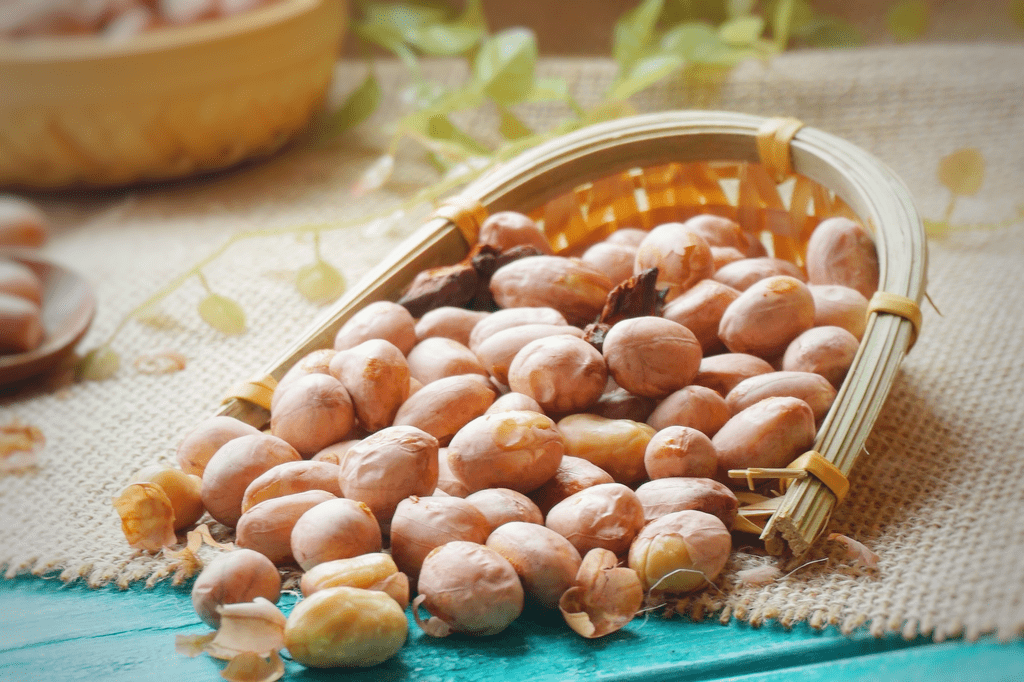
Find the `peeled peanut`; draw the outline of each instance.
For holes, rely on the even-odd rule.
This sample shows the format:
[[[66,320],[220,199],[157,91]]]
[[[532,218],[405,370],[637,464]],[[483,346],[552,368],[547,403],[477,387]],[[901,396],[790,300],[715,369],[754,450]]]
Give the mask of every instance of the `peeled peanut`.
[[[203,505],[214,519],[228,526],[235,526],[241,515],[241,507],[246,489],[256,478],[276,465],[291,461],[298,461],[302,459],[295,449],[280,438],[268,434],[256,433],[235,438],[226,442],[208,462],[202,476],[202,495]]]
[[[546,526],[566,538],[583,555],[595,548],[603,548],[620,555],[625,554],[636,535],[644,525],[643,507],[633,490],[620,483],[608,483],[589,487],[563,500],[549,510],[546,520]]]
[[[582,261],[607,275],[613,284],[617,285],[633,276],[633,267],[638,247],[621,244],[611,243],[605,241],[593,245],[586,250],[581,257]]]
[[[202,502],[202,480],[199,476],[187,474],[180,470],[159,465],[152,465],[141,470],[131,477],[130,483],[147,482],[157,484],[164,492],[170,501],[174,514],[173,530],[181,530],[195,523],[205,512]]]
[[[290,384],[298,378],[312,374],[330,374],[330,363],[338,351],[331,349],[321,349],[310,352],[290,368],[280,380],[275,388],[271,401],[271,411],[272,413],[277,403]]]
[[[868,300],[856,290],[840,285],[812,285],[808,286],[814,300],[815,310],[815,327],[836,326],[844,328],[860,340],[863,336],[866,327]]]
[[[468,495],[465,499],[479,509],[488,522],[491,532],[503,525],[512,522],[519,522],[543,525],[544,518],[536,504],[522,493],[506,488],[488,488]]]
[[[827,379],[819,374],[805,371],[778,371],[750,377],[736,385],[725,398],[733,415],[766,398],[790,396],[801,399],[811,407],[815,420],[818,424],[824,419],[836,396],[837,392]]]
[[[193,607],[203,622],[216,629],[221,621],[217,607],[227,604],[252,602],[259,596],[275,604],[280,598],[281,579],[277,567],[265,556],[251,549],[236,549],[217,556],[204,567],[194,583],[191,594]]]
[[[177,448],[176,459],[181,469],[186,473],[202,476],[207,464],[220,447],[230,440],[246,435],[255,435],[261,433],[255,427],[233,418],[225,416],[214,416],[201,421],[186,435]]]
[[[324,461],[303,461],[288,462],[274,466],[253,480],[246,488],[241,509],[243,513],[253,506],[268,499],[310,490],[324,490],[338,497],[342,496],[338,478],[340,470],[337,464]]]
[[[493,414],[502,412],[517,411],[531,411],[543,414],[542,409],[535,399],[520,393],[510,392],[499,397],[487,410],[484,414]]]
[[[31,268],[19,262],[12,260],[6,260],[0,257],[0,293],[19,297],[27,300],[41,307],[43,296],[42,283]]]
[[[658,403],[657,399],[633,394],[620,386],[604,392],[595,404],[588,408],[589,413],[610,419],[628,419],[633,421],[644,422],[651,415]]]
[[[754,467],[763,468],[782,468],[812,447],[815,435],[814,415],[809,405],[798,398],[784,397],[768,397],[743,410],[729,420],[712,439],[719,459],[717,479],[727,483],[729,470]],[[735,488],[743,484],[743,480],[735,480]]]
[[[396,303],[389,301],[377,301],[362,308],[346,321],[335,336],[334,349],[339,351],[354,348],[367,340],[380,339],[388,341],[398,348],[403,355],[409,352],[416,343],[415,321],[407,309]]]
[[[728,487],[710,478],[678,477],[671,477],[648,481],[637,488],[636,493],[643,506],[645,519],[648,524],[661,517],[673,512],[691,509],[711,514],[719,518],[730,530],[737,516],[738,501],[735,495]]]
[[[326,668],[343,667],[366,667],[376,665],[394,656],[404,645],[408,632],[408,622],[402,608],[389,596],[383,592],[347,587],[333,587],[321,590],[297,603],[289,615],[285,629],[285,645],[294,660],[308,667]]]
[[[21,297],[0,292],[0,354],[24,353],[35,349],[42,343],[45,336],[45,330],[42,319],[42,311],[36,303]]]
[[[487,375],[487,371],[473,352],[466,346],[456,341],[441,337],[433,337],[421,341],[408,353],[407,358],[410,374],[415,379],[424,385],[445,377],[467,374]]]
[[[595,485],[615,482],[611,475],[596,465],[582,458],[565,455],[562,459],[558,469],[551,479],[531,493],[530,497],[535,502],[542,513],[546,515],[553,506],[572,495],[584,489]]]
[[[467,541],[483,544],[491,530],[486,518],[472,503],[457,497],[414,497],[405,498],[398,506],[393,517],[390,534],[392,556],[399,569],[414,579],[418,576],[425,557],[435,548],[453,541]]]
[[[504,557],[514,568],[522,583],[526,595],[545,608],[557,608],[561,595],[574,584],[582,559],[579,553],[568,540],[546,527],[513,520],[495,529],[487,539],[486,546]]]
[[[682,325],[667,319],[649,316],[625,319],[615,324],[605,335],[602,352],[610,373],[618,385],[634,394],[653,398],[665,396],[690,384],[698,371],[702,356],[701,346],[692,332]]]
[[[803,282],[807,282],[807,277],[800,268],[793,263],[784,259],[768,257],[748,258],[728,264],[714,273],[713,279],[740,292],[744,291],[756,282],[774,276],[790,276]]]
[[[444,636],[453,631],[478,636],[494,635],[502,631],[522,613],[524,601],[524,590],[514,567],[497,552],[479,543],[455,541],[432,550],[424,560],[417,587],[423,605],[433,616],[425,629],[434,636]]]
[[[719,337],[732,353],[748,353],[765,359],[774,358],[782,354],[790,342],[800,334],[814,325],[814,310],[813,299],[806,285],[798,279],[787,276],[773,276],[758,281],[748,287],[726,310],[722,317],[719,328]]]
[[[509,385],[512,390],[533,397],[548,414],[562,414],[580,411],[595,403],[604,391],[607,378],[607,369],[603,356],[587,342],[571,336],[560,335],[535,340],[524,346],[516,356],[509,368]]]
[[[344,586],[365,589],[379,589],[387,585],[387,581],[398,574],[398,569],[391,556],[381,552],[374,552],[343,559],[338,559],[321,563],[308,570],[302,575],[300,586],[303,596],[308,597],[321,589]],[[401,600],[397,600],[403,608],[408,604],[402,604]]]
[[[541,324],[548,325],[568,326],[565,316],[560,312],[548,306],[538,306],[536,307],[516,307],[499,310],[486,316],[475,325],[470,335],[469,348],[475,352],[485,340],[501,331],[525,325]]]
[[[301,568],[306,571],[319,564],[329,561],[354,557],[370,553],[379,552],[382,548],[382,536],[379,524],[370,510],[364,503],[349,499],[338,498],[325,501],[309,509],[298,518],[291,532],[290,540],[292,555]]]
[[[239,518],[236,529],[236,544],[241,547],[258,551],[277,565],[284,565],[294,562],[291,546],[291,537],[294,526],[303,514],[319,504],[337,498],[329,492],[320,490],[313,490],[266,500],[250,508]]]
[[[13,247],[36,248],[41,247],[48,239],[48,221],[44,213],[32,203],[11,195],[0,195],[0,247]]]
[[[662,314],[664,318],[682,325],[691,331],[698,341],[704,354],[725,349],[718,335],[718,331],[722,316],[729,305],[739,297],[740,292],[712,279],[707,279],[699,282],[666,305]]]
[[[468,347],[472,330],[479,321],[487,317],[488,313],[481,311],[475,311],[449,306],[444,306],[432,310],[424,314],[416,323],[415,328],[416,338],[420,342],[427,338],[439,337],[452,339]]]
[[[490,289],[498,305],[504,308],[531,306],[549,306],[561,312],[569,323],[582,326],[594,321],[602,311],[606,299],[614,284],[604,273],[577,259],[543,255],[523,258],[503,266],[494,273],[491,280]]]
[[[428,495],[437,487],[438,473],[438,440],[419,428],[408,426],[394,426],[382,430],[353,445],[339,463],[339,482],[342,492],[346,498],[363,502],[369,507],[377,521],[386,527],[400,501],[411,495]]]
[[[719,393],[723,398],[740,382],[750,377],[775,371],[772,365],[762,358],[744,353],[727,353],[719,355],[706,357],[701,362],[700,368],[693,382],[695,385],[707,387]]]
[[[632,484],[646,477],[644,466],[644,453],[655,430],[646,424],[629,420],[613,420],[584,413],[567,416],[558,422],[558,430],[564,439],[566,455],[584,459],[596,465],[609,474],[619,483]]]
[[[508,488],[523,493],[529,493],[551,478],[557,470],[565,449],[563,435],[550,418],[540,413],[528,411],[513,411],[480,416],[467,424],[453,437],[447,452],[448,465],[454,475],[472,492],[488,488]]]
[[[403,404],[394,417],[394,426],[408,425],[417,427],[436,437],[441,445],[446,445],[463,426],[484,413],[495,400],[495,392],[484,383],[479,375],[461,375],[437,380],[425,386]]]
[[[646,591],[673,593],[691,592],[714,580],[725,566],[731,551],[731,534],[719,518],[699,511],[685,510],[668,514],[650,523],[637,536],[629,552],[628,566],[637,572]]]
[[[723,396],[713,389],[698,385],[691,385],[673,393],[661,401],[646,421],[658,432],[670,426],[684,426],[694,428],[711,438],[732,416]]]
[[[859,342],[855,336],[845,329],[833,326],[812,328],[794,339],[787,348],[782,363],[783,370],[810,372],[823,376],[837,391],[842,384],[859,348]]]
[[[476,354],[480,363],[493,378],[500,383],[507,385],[509,367],[519,351],[529,343],[541,338],[565,334],[579,338],[583,338],[583,330],[569,325],[525,324],[496,332],[477,345]]]
[[[715,272],[709,244],[703,237],[688,229],[681,223],[665,223],[654,228],[639,246],[634,266],[634,273],[639,273],[649,268],[658,268],[657,284],[659,288],[668,288],[666,300],[670,301],[701,280],[709,277]]]
[[[836,284],[854,288],[866,298],[870,299],[878,287],[879,273],[879,261],[872,236],[864,227],[844,217],[834,217],[821,222],[813,232],[807,246],[806,265],[810,284]]]
[[[715,450],[709,437],[694,428],[683,426],[670,426],[656,433],[650,440],[644,453],[644,467],[649,478],[654,479],[673,477],[690,477],[705,478],[714,476],[717,470],[717,458]]]
[[[373,339],[364,342],[351,349],[338,353],[330,363],[330,373],[340,380],[349,393],[360,426],[372,433],[392,424],[398,410],[408,397],[410,388],[410,376],[408,364],[401,350],[387,340]]]
[[[271,410],[271,432],[289,443],[304,457],[310,457],[329,445],[342,441],[353,429],[355,422],[355,413],[349,393],[341,381],[328,374],[313,373],[294,380],[288,385],[287,390]]]
[[[500,251],[504,251],[514,247],[523,245],[536,247],[542,254],[551,254],[552,250],[546,236],[533,220],[524,214],[513,211],[502,211],[491,215],[481,224],[478,243],[493,246]]]

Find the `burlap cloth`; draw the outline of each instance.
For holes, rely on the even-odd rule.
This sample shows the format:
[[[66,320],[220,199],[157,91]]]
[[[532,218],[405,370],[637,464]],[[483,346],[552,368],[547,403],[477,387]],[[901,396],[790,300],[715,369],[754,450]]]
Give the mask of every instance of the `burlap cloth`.
[[[976,147],[987,163],[981,192],[957,201],[951,222],[965,228],[932,243],[928,290],[943,316],[926,307],[924,329],[851,477],[852,491],[828,529],[860,540],[880,556],[877,572],[854,576],[836,564],[815,563],[765,587],[740,587],[734,570],[762,560],[752,555],[729,566],[720,587],[696,601],[728,618],[839,625],[845,632],[866,623],[872,632],[975,637],[991,631],[1006,639],[1024,632],[1024,461],[1019,444],[1024,441],[1024,220],[1020,206],[1024,201],[1024,48],[988,46],[928,47],[789,53],[766,65],[751,63],[739,67],[720,91],[694,92],[683,79],[647,93],[637,106],[642,110],[704,106],[769,115],[789,115],[855,142],[886,161],[908,184],[924,217],[940,218],[950,196],[935,174],[941,158],[959,148]],[[0,567],[8,577],[27,572],[85,580],[92,586],[174,576],[173,561],[128,549],[110,500],[135,470],[154,462],[172,462],[175,445],[192,425],[214,412],[222,395],[277,355],[319,312],[299,295],[289,279],[314,257],[308,238],[289,236],[243,239],[203,270],[211,288],[242,303],[250,325],[244,336],[224,337],[203,324],[194,310],[204,291],[194,277],[162,303],[163,325],[130,322],[113,341],[123,363],[114,380],[76,384],[55,392],[26,392],[3,398],[1,424],[15,418],[40,428],[47,439],[35,470],[0,477]],[[130,310],[238,231],[326,222],[365,215],[406,195],[430,172],[409,153],[385,194],[355,199],[347,189],[374,157],[383,113],[361,129],[323,148],[294,150],[268,161],[205,180],[124,192],[42,198],[57,227],[47,254],[84,274],[96,289],[101,306],[83,349],[98,346]],[[324,233],[323,253],[353,283],[417,224],[415,215]],[[544,61],[543,72],[566,77],[583,103],[593,102],[614,74],[608,61]],[[132,366],[139,354],[160,349],[177,350],[189,358],[186,370],[170,375],[143,375]],[[378,70],[389,96],[397,99],[402,68],[384,63]],[[363,75],[361,63],[342,63],[338,88],[344,91]],[[562,114],[557,108],[535,108],[524,114],[536,125],[550,125]],[[458,70],[436,63],[427,70],[438,77],[459,78]],[[483,115],[463,122],[475,130],[488,122]]]

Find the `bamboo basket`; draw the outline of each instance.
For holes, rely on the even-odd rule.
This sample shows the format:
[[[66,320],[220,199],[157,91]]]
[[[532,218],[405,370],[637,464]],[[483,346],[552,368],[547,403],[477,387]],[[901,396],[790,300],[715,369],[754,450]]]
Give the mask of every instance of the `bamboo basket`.
[[[873,300],[865,334],[849,373],[819,431],[813,448],[846,479],[890,391],[901,361],[917,336],[926,269],[924,229],[906,187],[887,167],[855,145],[790,119],[768,119],[735,113],[681,111],[633,117],[591,126],[530,150],[479,179],[437,209],[433,217],[365,277],[360,287],[341,298],[324,319],[225,401],[219,413],[262,427],[270,419],[266,406],[278,379],[296,362],[312,350],[331,347],[337,330],[358,308],[378,300],[396,300],[418,272],[426,268],[455,263],[467,255],[486,214],[504,210],[525,211],[541,221],[556,253],[570,253],[622,226],[649,228],[704,212],[726,215],[768,244],[775,255],[801,263],[808,238],[819,221],[839,214],[857,218],[874,233],[880,264],[879,292]],[[751,518],[762,517],[757,527],[769,553],[797,558],[804,554],[824,529],[840,496],[817,476],[804,473],[787,488],[785,495],[753,507]]]
[[[347,0],[283,0],[236,16],[184,26],[157,29],[119,43],[92,36],[0,41],[0,187],[43,189],[116,186],[145,181],[168,180],[229,167],[245,159],[272,153],[305,127],[325,97],[346,25]]]

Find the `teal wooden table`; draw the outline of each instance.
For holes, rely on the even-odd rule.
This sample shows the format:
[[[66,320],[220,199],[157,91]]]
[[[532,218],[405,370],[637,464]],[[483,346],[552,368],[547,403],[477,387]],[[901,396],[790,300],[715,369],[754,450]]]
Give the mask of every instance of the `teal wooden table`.
[[[1001,644],[989,638],[973,643],[950,641],[937,644],[923,637],[909,642],[895,636],[878,640],[862,630],[847,638],[833,629],[816,631],[803,624],[788,631],[777,624],[754,628],[742,624],[696,623],[681,619],[636,619],[622,631],[601,640],[587,641],[569,632],[556,616],[529,612],[499,636],[479,639],[456,637],[440,640],[424,636],[410,619],[410,640],[397,657],[373,669],[312,671],[288,660],[285,680],[374,680],[531,680],[634,680],[646,682],[696,680],[833,682],[837,680],[1024,682],[1024,640]],[[207,657],[188,658],[174,652],[174,635],[208,632],[192,610],[188,589],[168,587],[94,590],[80,584],[63,585],[60,581],[27,577],[0,581],[0,681],[36,682],[83,680],[113,682],[220,680],[221,664]],[[286,614],[296,599],[285,594],[280,605]]]

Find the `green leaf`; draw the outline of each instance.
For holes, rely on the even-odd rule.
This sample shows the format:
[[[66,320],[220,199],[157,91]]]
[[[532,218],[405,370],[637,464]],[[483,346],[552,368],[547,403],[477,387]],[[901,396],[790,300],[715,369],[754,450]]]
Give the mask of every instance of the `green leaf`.
[[[730,18],[735,18],[748,15],[752,12],[755,4],[755,0],[726,0],[726,9],[727,13]]]
[[[923,0],[902,0],[891,6],[887,14],[886,23],[889,30],[898,42],[905,42],[914,40],[921,37],[927,31],[930,20],[930,14],[928,4]]]
[[[538,52],[535,37],[532,31],[522,28],[512,28],[498,34],[485,42],[478,53],[474,63],[474,77],[485,93],[499,104],[508,106],[525,100],[534,88],[535,70]]]
[[[77,362],[75,368],[75,376],[77,380],[90,381],[102,381],[113,377],[119,368],[120,362],[119,355],[107,345],[102,345],[90,351]]]
[[[795,0],[780,0],[775,6],[771,16],[771,25],[773,37],[778,50],[784,50],[788,44],[793,23],[796,6]]]
[[[952,194],[960,196],[974,196],[980,189],[984,180],[985,166],[985,159],[979,150],[975,148],[962,148],[942,158],[938,170],[938,177],[941,183],[949,189]]]
[[[703,22],[689,22],[675,26],[664,34],[660,43],[661,51],[676,54],[689,61],[695,60],[702,50],[711,45],[719,45],[721,41],[716,28],[710,24]]]
[[[608,93],[608,99],[612,101],[623,101],[676,72],[685,64],[683,58],[674,54],[661,54],[640,59],[633,67],[626,77],[617,82]]]
[[[246,332],[246,321],[245,314],[240,305],[231,299],[216,293],[210,293],[201,301],[197,307],[200,317],[209,325],[222,333],[235,335]]]
[[[465,25],[458,23],[449,23],[445,24],[428,24],[417,27],[411,30],[407,37],[412,44],[424,53],[435,56],[453,56],[462,54],[470,50],[484,38],[485,34],[482,27]]]
[[[382,96],[382,91],[379,83],[372,70],[357,88],[353,90],[339,108],[328,116],[323,125],[322,135],[327,136],[337,135],[354,127],[366,120],[379,106]]]
[[[367,3],[363,8],[363,19],[356,25],[371,27],[379,31],[384,31],[404,37],[416,28],[428,24],[439,23],[447,20],[450,13],[445,9],[430,5],[391,2],[387,3]]]
[[[561,102],[565,102],[571,99],[571,95],[567,81],[561,78],[549,77],[535,79],[533,88],[524,101],[530,103],[550,102],[554,101]]]
[[[296,287],[300,294],[313,303],[326,303],[334,300],[346,290],[346,281],[343,275],[334,267],[322,260],[300,268],[296,276]]]
[[[719,35],[726,44],[734,46],[749,46],[762,35],[764,28],[764,19],[758,16],[745,16],[732,19],[719,26]]]
[[[653,40],[655,27],[664,7],[664,0],[643,0],[637,7],[623,15],[617,22],[614,28],[613,39],[613,56],[619,66],[620,75],[628,72],[647,49]]]
[[[425,131],[428,136],[437,139],[455,143],[476,154],[489,155],[490,151],[478,141],[466,133],[451,121],[447,116],[440,114],[435,114],[428,119]]]
[[[1010,17],[1019,28],[1024,29],[1024,0],[1011,0],[1008,10]]]
[[[514,140],[528,137],[534,134],[534,131],[512,112],[503,107],[500,110],[500,116],[499,131],[502,136],[509,140]]]

